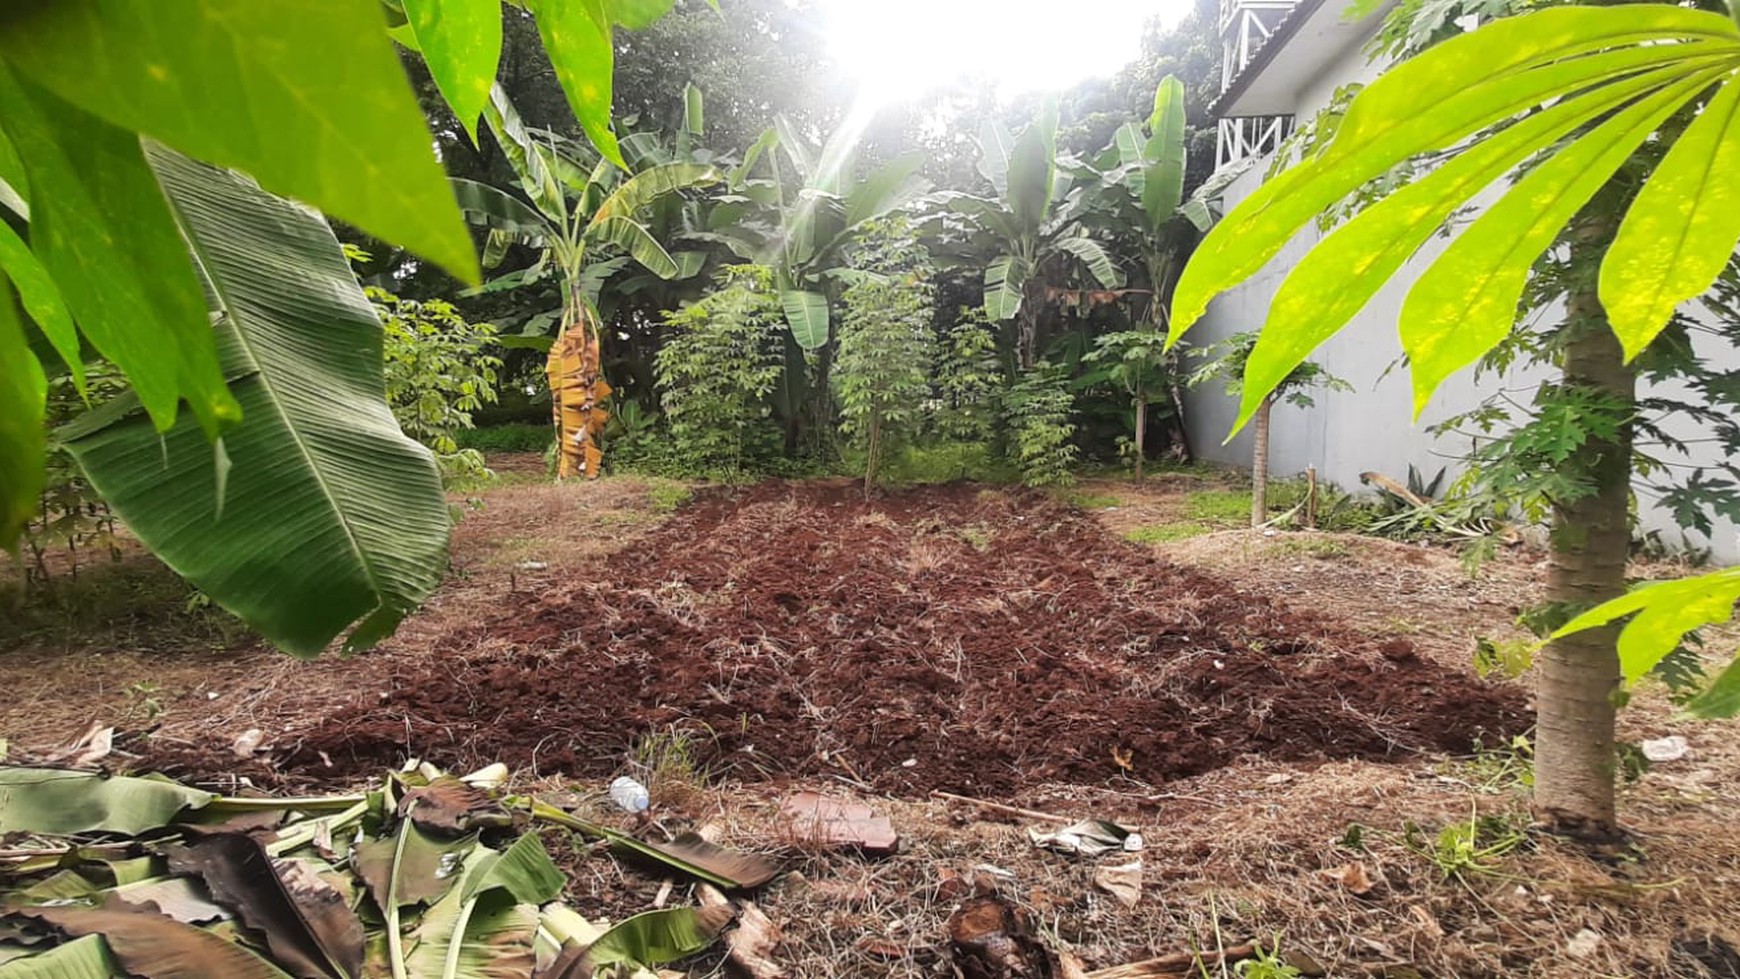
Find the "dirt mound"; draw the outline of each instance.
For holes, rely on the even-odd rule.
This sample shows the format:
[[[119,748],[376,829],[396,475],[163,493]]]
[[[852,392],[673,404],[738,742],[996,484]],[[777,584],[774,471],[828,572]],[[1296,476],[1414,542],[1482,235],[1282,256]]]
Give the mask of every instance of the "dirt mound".
[[[1039,494],[957,486],[923,489],[865,503],[855,487],[770,483],[746,491],[705,493],[640,545],[606,560],[595,577],[554,593],[508,599],[502,613],[444,644],[478,651],[458,658],[438,647],[427,663],[396,674],[384,698],[370,690],[353,713],[323,722],[281,761],[286,769],[327,775],[369,771],[414,755],[457,768],[493,760],[590,779],[618,770],[628,746],[652,733],[687,732],[693,761],[741,776],[840,773],[897,793],[931,789],[997,794],[1051,781],[1101,782],[1124,774],[1149,783],[1208,771],[1249,753],[1287,760],[1403,755],[1425,750],[1466,750],[1477,737],[1507,736],[1527,725],[1518,696],[1424,661],[1401,639],[1378,645],[1321,616],[1240,592],[1235,584],[1165,563],[1101,530],[1089,517]]]

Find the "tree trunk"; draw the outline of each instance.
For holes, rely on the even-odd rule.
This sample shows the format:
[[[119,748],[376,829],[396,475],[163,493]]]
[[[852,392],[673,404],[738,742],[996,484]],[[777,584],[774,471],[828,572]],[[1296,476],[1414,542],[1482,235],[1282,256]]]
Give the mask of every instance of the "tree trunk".
[[[1147,401],[1143,392],[1138,388],[1135,399],[1135,443],[1134,473],[1136,481],[1141,482],[1144,476],[1144,466],[1147,408]]]
[[[871,497],[879,461],[880,449],[881,420],[880,412],[873,410],[870,420],[864,487],[864,493],[867,500]]]
[[[1253,446],[1251,525],[1254,529],[1267,522],[1267,493],[1270,417],[1273,399],[1266,397],[1254,417]]]
[[[1616,648],[1618,626],[1580,632],[1550,643],[1538,660],[1534,804],[1538,813],[1557,831],[1588,838],[1609,838],[1616,830],[1614,728],[1620,670]],[[1629,507],[1632,432],[1626,423],[1612,441],[1587,441],[1569,464],[1592,482],[1593,492],[1555,507],[1551,533],[1547,600],[1555,610],[1570,615],[1623,593],[1630,536]],[[1592,274],[1566,296],[1568,341],[1563,354],[1563,383],[1618,401],[1628,418],[1635,398],[1635,378],[1599,304]],[[1609,228],[1582,228],[1572,249],[1575,262],[1579,243],[1590,250],[1589,262],[1598,261],[1606,243],[1599,232]]]

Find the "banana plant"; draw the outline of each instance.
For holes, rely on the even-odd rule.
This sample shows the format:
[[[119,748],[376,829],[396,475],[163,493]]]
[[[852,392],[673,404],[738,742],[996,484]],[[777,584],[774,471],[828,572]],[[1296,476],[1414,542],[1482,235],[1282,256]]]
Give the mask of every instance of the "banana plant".
[[[1061,166],[1056,144],[1058,112],[1055,100],[1046,99],[1037,117],[1016,136],[997,120],[987,120],[981,129],[979,171],[994,188],[995,196],[987,197],[952,192],[936,195],[948,212],[965,220],[996,254],[984,272],[984,307],[991,321],[1016,324],[1016,356],[1021,369],[1031,368],[1037,359],[1041,309],[1046,272],[1053,269],[1082,270],[1104,289],[1121,289],[1126,279],[1104,247],[1088,235],[1076,210],[1061,207],[1075,182],[1071,166]]]
[[[519,285],[553,273],[561,284],[562,306],[559,330],[550,346],[546,370],[552,394],[553,421],[560,448],[558,478],[597,477],[602,459],[601,436],[610,414],[603,406],[612,389],[603,376],[597,297],[603,281],[632,260],[663,279],[677,277],[684,269],[640,220],[654,201],[679,191],[713,182],[719,178],[712,165],[688,162],[657,163],[627,175],[602,158],[593,163],[576,144],[555,134],[527,128],[503,90],[496,85],[483,117],[517,173],[525,200],[489,185],[457,178],[451,182],[466,217],[490,229],[483,264],[498,264],[509,246],[518,243],[542,250],[532,269],[512,274]]]

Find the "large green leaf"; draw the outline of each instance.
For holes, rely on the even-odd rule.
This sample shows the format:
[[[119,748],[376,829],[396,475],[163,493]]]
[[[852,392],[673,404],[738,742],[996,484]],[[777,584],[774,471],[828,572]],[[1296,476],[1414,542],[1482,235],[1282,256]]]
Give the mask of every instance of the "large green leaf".
[[[0,55],[35,82],[115,125],[146,134],[196,158],[249,172],[268,190],[307,202],[380,238],[408,247],[473,284],[479,277],[476,257],[431,149],[431,139],[375,5],[351,0],[57,0],[51,3],[11,4],[0,17]]]
[[[451,178],[456,198],[463,212],[477,223],[487,227],[513,232],[519,235],[539,237],[555,237],[559,232],[538,210],[496,187],[463,178]]]
[[[1157,87],[1153,113],[1149,120],[1150,135],[1144,150],[1144,157],[1149,162],[1143,173],[1141,194],[1143,207],[1152,228],[1156,229],[1173,218],[1183,198],[1183,184],[1186,159],[1184,93],[1183,85],[1175,76],[1167,75]]]
[[[816,171],[816,162],[808,144],[798,132],[790,120],[783,115],[775,116],[773,129],[776,134],[774,145],[790,159],[799,177],[807,184],[814,176]]]
[[[384,636],[437,585],[444,567],[449,518],[432,454],[403,435],[383,398],[381,327],[326,224],[318,215],[265,193],[248,179],[157,149],[151,159],[198,257],[216,308],[218,345],[246,419],[216,446],[182,424],[160,439],[119,399],[79,421],[66,434],[66,443],[99,491],[140,538],[165,562],[282,648],[299,655],[313,655],[360,618],[346,645],[364,647]],[[225,493],[220,491],[217,469],[225,457],[231,465]]]
[[[1053,177],[1055,169],[1055,138],[1057,122],[1057,106],[1055,100],[1048,98],[1039,115],[1016,139],[1009,159],[1007,200],[1008,208],[1015,218],[1018,230],[1027,234],[1036,233],[1051,211]]]
[[[605,7],[609,21],[631,30],[643,30],[649,27],[671,9],[674,0],[605,0]]]
[[[1403,348],[1410,358],[1416,416],[1442,380],[1480,357],[1510,331],[1532,265],[1576,213],[1669,115],[1714,78],[1714,71],[1704,71],[1635,102],[1535,167],[1462,233],[1414,284],[1401,310]],[[1246,383],[1246,417],[1253,412],[1251,384]]]
[[[516,108],[502,86],[492,86],[490,100],[485,109],[485,118],[529,197],[539,212],[552,222],[565,222],[567,211],[563,191],[550,155],[528,132]]]
[[[84,367],[76,327],[57,286],[46,269],[10,224],[0,219],[0,272],[11,279],[23,308],[60,356],[70,372],[79,391],[84,391]]]
[[[7,367],[0,371],[0,549],[13,550],[21,530],[37,509],[44,478],[45,451],[44,432],[46,381],[41,365],[29,347],[7,278],[0,274],[0,363]]]
[[[1740,601],[1740,569],[1728,568],[1700,576],[1647,584],[1580,614],[1555,632],[1554,638],[1601,626],[1632,615],[1620,634],[1618,649],[1622,673],[1628,682],[1636,682],[1663,660],[1691,631],[1707,625],[1725,623],[1731,619],[1736,601]]]
[[[1740,657],[1736,657],[1718,676],[1707,689],[1687,704],[1688,711],[1698,716],[1712,718],[1732,718],[1740,715]]]
[[[1244,385],[1258,391],[1272,391],[1320,345],[1342,328],[1461,205],[1533,153],[1657,83],[1656,76],[1647,72],[1621,84],[1602,87],[1555,105],[1477,143],[1423,177],[1386,196],[1331,233],[1299,261],[1271,300],[1267,319],[1244,369]],[[1455,323],[1441,337],[1422,331],[1419,324],[1405,322],[1400,326],[1406,343],[1424,351],[1456,335]]]
[[[604,157],[623,169],[627,169],[611,126],[613,56],[614,52],[610,18],[603,0],[526,0],[526,6],[534,14],[545,49],[575,115],[589,139]]]
[[[1006,199],[1011,156],[1014,149],[1014,138],[1006,126],[994,119],[986,119],[982,125],[979,141],[980,155],[977,165],[978,171],[990,181],[999,199]]]
[[[726,921],[714,911],[691,908],[675,908],[644,912],[633,916],[611,927],[588,948],[586,958],[594,967],[619,964],[648,967],[676,961],[704,950],[713,943]]]
[[[1121,288],[1125,283],[1124,277],[1101,244],[1091,239],[1083,237],[1065,237],[1054,241],[1054,247],[1078,260],[1102,287],[1109,289]]]
[[[822,293],[793,287],[781,289],[779,295],[780,301],[793,336],[801,348],[812,352],[827,343],[829,332],[829,315],[827,299]]]
[[[72,770],[0,767],[0,834],[23,833],[66,835],[103,831],[134,835],[165,826],[184,810],[201,808],[216,798],[213,794],[189,788],[164,779],[122,777]]]
[[[596,226],[615,217],[630,217],[663,196],[687,188],[706,185],[718,181],[718,174],[711,166],[692,163],[671,163],[652,167],[626,180],[601,203],[590,221],[590,226]]]
[[[680,270],[675,261],[642,224],[625,217],[612,217],[588,230],[589,237],[612,243],[628,252],[637,261],[659,277],[668,279],[676,277]]]
[[[100,935],[86,935],[39,954],[25,956],[0,965],[0,979],[107,979],[122,975],[121,969],[110,953],[107,945]]]
[[[479,845],[465,856],[461,881],[425,912],[417,925],[417,947],[405,958],[411,974],[432,979],[502,979],[526,975],[532,963],[533,942],[539,921],[538,906],[559,897],[566,879],[549,858],[536,834],[527,832],[501,853]]]
[[[1628,358],[1640,353],[1666,325],[1679,303],[1708,291],[1740,241],[1740,82],[1732,74],[1675,142],[1632,203],[1601,265],[1598,295]]]
[[[478,120],[488,102],[501,52],[503,36],[501,0],[403,0],[407,20],[436,85],[475,144]]]
[[[923,154],[913,152],[899,156],[880,167],[854,186],[846,196],[845,227],[852,229],[867,221],[878,218],[906,204],[927,191],[929,184],[912,180],[914,174],[924,161]]]
[[[985,274],[984,304],[987,315],[993,322],[1011,319],[1018,313],[1022,304],[1025,284],[1031,270],[1025,261],[1016,257],[1004,255],[997,258],[987,266]]]
[[[1677,63],[1698,68],[1731,59],[1740,48],[1734,23],[1717,15],[1664,5],[1631,4],[1612,8],[1553,8],[1498,21],[1445,42],[1390,69],[1356,97],[1326,151],[1268,181],[1223,219],[1201,243],[1179,282],[1173,300],[1173,343],[1200,317],[1211,297],[1252,275],[1315,216],[1356,189],[1418,153],[1450,147],[1468,135],[1554,99],[1651,68]],[[1685,40],[1676,44],[1641,44],[1675,31]]]
[[[28,172],[32,201],[31,244],[91,345],[122,371],[155,425],[164,430],[176,421],[178,402],[185,400],[209,437],[240,412],[225,384],[213,344],[199,282],[189,265],[185,246],[134,134],[113,126],[13,76],[0,63],[0,119]]]

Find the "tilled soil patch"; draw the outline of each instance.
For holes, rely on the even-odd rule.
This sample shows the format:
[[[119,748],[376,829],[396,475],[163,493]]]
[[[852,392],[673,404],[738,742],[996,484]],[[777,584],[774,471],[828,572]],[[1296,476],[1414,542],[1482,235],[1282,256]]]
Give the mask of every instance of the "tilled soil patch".
[[[1010,793],[1049,782],[1099,783],[1126,777],[1150,784],[1212,770],[1248,754],[1297,761],[1468,750],[1479,738],[1490,744],[1527,727],[1515,688],[1490,685],[1423,660],[1400,638],[1377,644],[1327,617],[1242,591],[1235,583],[1169,564],[1105,532],[1092,519],[1041,494],[956,485],[904,492],[866,502],[857,487],[769,482],[748,490],[707,492],[635,547],[604,560],[596,575],[550,592],[507,597],[500,615],[457,631],[426,660],[399,669],[386,692],[361,691],[355,708],[315,726],[279,760],[282,771],[329,776],[369,772],[412,755],[457,768],[490,762],[589,779],[619,771],[629,746],[681,732],[685,761],[738,777],[838,774],[893,792]]]

